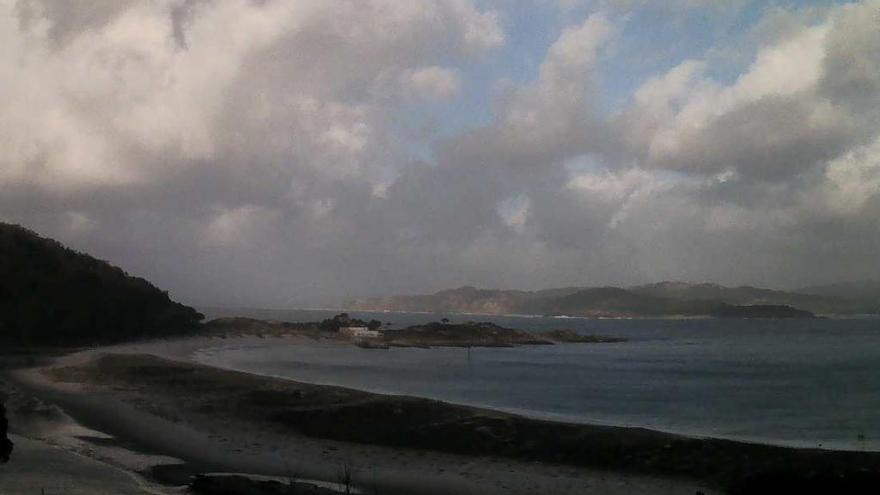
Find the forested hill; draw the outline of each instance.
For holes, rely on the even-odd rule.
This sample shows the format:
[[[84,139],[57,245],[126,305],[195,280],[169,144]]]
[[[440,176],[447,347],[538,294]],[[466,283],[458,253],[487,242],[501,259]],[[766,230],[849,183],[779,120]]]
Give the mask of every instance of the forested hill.
[[[20,226],[0,223],[0,342],[18,345],[62,345],[117,342],[141,338],[181,334],[196,329],[203,316],[192,308],[172,301],[167,294],[143,279],[130,276],[121,269],[87,255],[72,250],[53,240],[42,237]]]
[[[880,301],[868,298],[860,300],[749,287],[727,287],[709,283],[696,284],[677,282],[664,282],[655,284],[625,288],[609,287],[572,287],[537,291],[507,290],[488,290],[469,287],[446,290],[427,295],[393,296],[357,300],[343,304],[346,309],[366,311],[397,311],[450,313],[560,315],[594,317],[738,317],[746,318],[773,317],[779,318],[806,317],[812,314],[880,314]]]

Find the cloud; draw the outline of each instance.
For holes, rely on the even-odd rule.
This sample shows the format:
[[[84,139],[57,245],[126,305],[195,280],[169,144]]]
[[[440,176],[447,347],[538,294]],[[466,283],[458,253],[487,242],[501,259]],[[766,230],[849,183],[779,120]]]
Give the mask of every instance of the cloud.
[[[203,237],[204,241],[213,247],[243,246],[253,247],[252,241],[265,236],[266,232],[260,230],[268,230],[273,224],[277,223],[278,212],[263,207],[252,205],[245,205],[233,208],[222,209],[216,213],[205,227]]]
[[[406,96],[428,100],[445,100],[454,97],[459,91],[461,83],[461,77],[456,69],[435,66],[413,69],[403,72],[400,77],[400,82],[403,91]]]
[[[877,2],[861,2],[819,9],[767,9],[738,39],[724,38],[646,74],[643,66],[609,74],[622,35],[651,58],[655,42],[636,33],[642,19],[698,12],[719,24],[748,6],[706,2],[562,2],[566,12],[530,34],[512,30],[511,3],[458,0],[265,0],[170,0],[153,2],[0,0],[0,188],[0,217],[25,224],[155,280],[193,303],[279,306],[325,303],[367,294],[422,291],[463,284],[532,288],[584,284],[627,284],[670,278],[778,285],[880,275],[873,258],[880,246],[875,224],[880,212],[877,130],[880,123],[880,32],[876,28]],[[519,50],[543,42],[538,61]],[[608,99],[629,86],[636,88],[619,102]]]
[[[871,202],[880,199],[880,134],[872,144],[859,147],[830,162],[825,171],[825,176],[827,187],[825,192],[828,203],[829,210],[843,217],[862,211]]]
[[[540,66],[537,78],[532,84],[511,86],[507,88],[499,106],[497,119],[490,125],[462,135],[446,143],[439,160],[456,166],[477,166],[524,170],[540,168],[558,162],[561,157],[589,147],[603,138],[604,126],[597,119],[590,93],[598,53],[612,34],[613,28],[602,15],[593,15],[576,25],[566,28],[548,50],[545,58]],[[510,172],[497,171],[502,175]]]
[[[635,138],[644,142],[647,160],[661,167],[713,171],[733,166],[746,169],[756,174],[773,173],[780,167],[809,167],[808,155],[823,159],[817,144],[839,149],[844,145],[846,118],[812,91],[820,80],[827,26],[817,26],[804,29],[792,38],[761,50],[752,65],[732,85],[724,86],[700,77],[701,63],[687,60],[661,77],[649,80],[635,92],[637,108],[631,118],[646,133]],[[806,147],[810,149],[801,160],[795,155]],[[828,142],[839,137],[841,142]]]
[[[524,231],[528,219],[531,206],[531,201],[527,196],[519,195],[507,199],[499,203],[497,210],[504,223],[514,231],[520,233]]]
[[[284,230],[284,224],[306,229],[327,229],[325,223],[347,204],[338,194],[357,196],[387,182],[401,163],[398,140],[388,132],[393,114],[372,90],[392,62],[414,96],[453,99],[461,81],[456,69],[439,65],[440,60],[473,59],[505,42],[496,12],[478,8],[466,0],[298,2],[230,0],[196,1],[65,3],[32,1],[0,3],[0,73],[6,82],[0,90],[4,111],[0,119],[0,183],[8,193],[3,202],[6,217],[41,225],[87,244],[128,217],[132,243],[138,236],[131,230],[142,229],[160,237],[176,227],[189,230],[179,249],[235,247],[243,242],[287,242],[271,229]],[[144,220],[183,214],[181,220],[152,223]],[[286,247],[292,251],[310,248],[299,241]],[[72,234],[90,231],[94,237]]]
[[[297,121],[319,142],[319,148],[342,154],[357,148],[373,123],[366,121],[364,106],[343,101],[342,87],[375,75],[392,56],[401,63],[417,62],[433,42],[450,39],[464,52],[492,48],[504,40],[491,12],[481,12],[462,1],[438,1],[405,8],[396,2],[376,1],[366,5],[343,1],[334,6],[324,2],[256,2],[230,1],[194,3],[172,2],[139,3],[90,18],[80,26],[65,24],[62,36],[58,28],[66,9],[44,7],[42,16],[39,2],[29,2],[29,21],[20,23],[20,10],[8,3],[3,14],[4,52],[0,68],[13,86],[5,86],[4,101],[11,103],[0,122],[6,141],[3,174],[7,181],[30,181],[49,187],[110,186],[157,180],[163,173],[176,173],[157,164],[156,155],[173,155],[176,168],[223,157],[229,130],[224,119],[249,120],[272,114],[286,122]],[[423,89],[453,92],[453,75],[435,72],[412,74]],[[247,93],[251,106],[244,115],[229,116],[230,95]],[[181,9],[188,10],[186,26],[176,24]],[[360,122],[360,129],[341,123]],[[65,43],[57,46],[54,36],[60,36]],[[323,131],[308,128],[315,125],[326,127]]]

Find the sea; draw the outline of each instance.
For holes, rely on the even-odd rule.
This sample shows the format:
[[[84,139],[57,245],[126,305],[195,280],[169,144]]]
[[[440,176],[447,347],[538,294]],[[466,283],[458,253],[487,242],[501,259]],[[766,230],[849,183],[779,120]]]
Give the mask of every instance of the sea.
[[[718,319],[598,319],[543,317],[350,312],[352,317],[381,320],[397,328],[447,318],[454,322],[489,321],[507,327],[539,332],[564,328],[584,334],[627,338],[627,342],[598,344],[566,344],[504,348],[394,348],[386,350],[324,344],[293,344],[270,340],[255,344],[227,343],[200,349],[193,355],[197,361],[213,366],[319,384],[336,385],[387,394],[417,396],[517,413],[552,420],[647,428],[697,437],[713,437],[779,445],[842,450],[880,451],[880,318],[760,320]],[[289,321],[315,321],[335,315],[333,311],[205,310],[209,317],[235,315]]]

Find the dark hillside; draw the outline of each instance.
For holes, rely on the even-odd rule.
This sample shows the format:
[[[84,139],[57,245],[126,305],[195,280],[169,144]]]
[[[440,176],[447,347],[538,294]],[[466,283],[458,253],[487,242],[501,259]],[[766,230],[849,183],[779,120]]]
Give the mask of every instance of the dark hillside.
[[[776,306],[789,306],[816,313],[827,314],[844,314],[877,313],[878,304],[871,305],[857,299],[846,297],[841,294],[827,294],[803,292],[791,292],[746,286],[728,287],[709,283],[662,282],[646,285],[629,288],[633,292],[643,295],[683,300],[709,300],[735,306],[767,305]]]
[[[172,301],[167,294],[143,279],[130,276],[122,270],[105,262],[72,250],[53,240],[44,238],[20,226],[0,223],[0,342],[17,345],[63,345],[113,342],[141,338],[179,334],[195,329],[203,316],[192,308]]]
[[[584,289],[563,297],[538,301],[533,306],[539,314],[559,314],[594,317],[638,316],[686,316],[707,314],[720,305],[714,301],[692,300],[683,300],[639,294],[625,289],[610,287]]]
[[[857,303],[855,312],[859,312],[867,314],[876,314],[880,313],[880,280],[864,280],[866,281],[841,283],[808,287],[798,289],[796,292],[804,294],[829,298],[844,299],[853,301]]]

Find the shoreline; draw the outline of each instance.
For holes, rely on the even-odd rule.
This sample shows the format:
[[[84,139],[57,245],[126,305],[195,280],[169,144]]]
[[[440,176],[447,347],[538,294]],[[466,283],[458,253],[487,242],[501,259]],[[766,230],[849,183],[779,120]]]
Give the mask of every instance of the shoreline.
[[[59,359],[54,365],[16,371],[16,381],[45,400],[59,404],[74,418],[87,427],[113,435],[145,452],[159,453],[186,461],[197,471],[233,472],[286,477],[293,469],[299,478],[337,482],[343,465],[354,466],[361,489],[380,484],[382,494],[482,493],[493,494],[524,493],[581,493],[588,487],[607,494],[644,493],[718,493],[705,483],[685,479],[533,461],[488,454],[472,455],[395,446],[384,446],[318,437],[287,431],[280,442],[277,428],[255,427],[255,422],[223,419],[221,414],[201,414],[180,404],[173,404],[153,395],[128,395],[126,390],[96,390],[93,383],[81,379],[60,381],[45,376],[47,371],[61,367],[69,370],[86,365],[106,352],[126,353],[125,361],[131,362],[138,353],[150,352],[172,359],[161,364],[189,367],[186,355],[208,342],[216,343],[220,340],[199,338],[119,346],[89,350]],[[258,375],[240,374],[248,383],[266,383],[267,379]],[[208,367],[208,375],[233,373]],[[338,389],[343,396],[360,392]],[[228,381],[225,375],[219,383]]]
[[[880,313],[814,313],[814,317],[788,318],[773,318],[743,317],[737,318],[708,315],[655,315],[601,316],[557,315],[518,313],[449,312],[392,310],[370,310],[354,308],[298,308],[294,309],[284,308],[255,308],[251,307],[239,308],[211,307],[199,307],[199,309],[212,317],[221,317],[254,313],[287,313],[300,311],[305,312],[348,313],[408,315],[431,316],[493,317],[531,319],[543,318],[565,320],[569,319],[584,320],[631,320],[640,321],[645,320],[670,321],[689,320],[729,320],[733,319],[752,320],[809,320],[820,319],[843,320],[855,319],[880,320]]]
[[[586,426],[647,430],[658,433],[696,440],[720,440],[771,447],[802,450],[814,450],[845,453],[880,453],[880,445],[866,447],[841,440],[819,441],[793,440],[717,434],[709,432],[624,422],[613,419],[600,419],[561,413],[557,413],[513,407],[507,407],[426,394],[400,392],[376,387],[362,386],[323,380],[310,380],[295,376],[270,373],[232,366],[225,366],[211,361],[209,353],[206,358],[201,358],[199,351],[209,349],[237,348],[241,345],[233,342],[228,345],[224,344],[198,349],[188,357],[185,361],[219,369],[249,374],[272,379],[288,380],[293,382],[311,385],[337,387],[361,392],[392,397],[412,397],[442,402],[449,405],[480,409],[518,416],[539,421]],[[335,346],[346,347],[353,344],[347,341],[325,339],[325,340],[306,340],[304,345]],[[252,341],[256,345],[266,345],[266,340]]]
[[[318,308],[296,309],[254,308],[238,308],[246,311],[284,313],[294,311],[340,313],[338,312],[373,314],[389,314],[433,316],[497,317],[530,319],[543,318],[564,320],[569,319],[594,320],[717,320],[743,319],[747,320],[758,319],[775,320],[786,319],[801,320],[824,319],[880,319],[880,313],[816,313],[811,317],[726,317],[711,315],[636,315],[602,316],[569,315],[563,314],[556,315],[542,314],[514,313],[453,312],[432,311],[392,310],[371,310],[355,308]],[[236,314],[235,309],[217,308],[205,308],[205,311],[217,314]]]
[[[880,465],[880,454],[781,447],[710,438],[694,438],[638,428],[541,420],[498,411],[406,396],[384,395],[215,368],[193,362],[194,351],[222,342],[266,343],[265,337],[199,337],[91,349],[57,359],[52,365],[15,371],[16,382],[47,401],[56,403],[86,427],[111,434],[145,452],[158,453],[186,461],[188,472],[235,472],[284,477],[295,471],[297,478],[335,482],[342,467],[354,465],[362,488],[381,484],[381,493],[581,493],[587,486],[601,493],[717,493],[740,478],[765,470],[795,465],[815,470],[864,467],[875,471]],[[287,342],[314,342],[304,337],[278,339]],[[153,469],[140,473],[149,477],[158,473]]]
[[[603,420],[571,415],[510,407],[502,407],[482,403],[462,401],[435,396],[416,394],[408,394],[375,388],[352,386],[331,382],[305,380],[300,378],[252,371],[234,367],[219,366],[194,359],[191,362],[222,370],[244,373],[265,378],[283,380],[309,385],[343,388],[359,392],[391,397],[408,397],[435,401],[454,406],[478,409],[512,415],[534,420],[555,423],[590,426],[645,430],[668,435],[696,440],[721,440],[754,445],[791,449],[849,453],[880,453],[880,448],[874,449],[833,447],[833,443],[822,443],[816,444],[805,441],[790,441],[751,437],[726,436],[702,432],[633,424],[611,420]]]
[[[776,440],[757,437],[741,437],[720,435],[696,431],[690,431],[628,423],[612,420],[603,420],[571,415],[519,408],[495,406],[490,404],[463,401],[424,394],[407,394],[384,389],[348,385],[327,381],[315,381],[292,376],[258,372],[230,366],[221,366],[192,357],[189,362],[223,370],[243,373],[272,379],[285,380],[308,385],[335,387],[389,397],[409,397],[436,401],[455,406],[479,409],[513,415],[535,420],[566,424],[648,430],[654,432],[697,440],[721,440],[772,447],[795,449],[808,449],[835,452],[870,453],[880,453],[880,449],[848,448],[835,448],[822,443],[816,444],[805,441],[794,441]],[[348,345],[340,342],[333,345]]]

